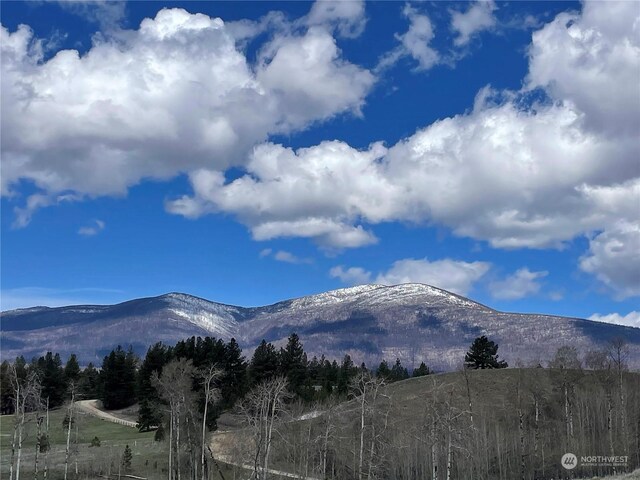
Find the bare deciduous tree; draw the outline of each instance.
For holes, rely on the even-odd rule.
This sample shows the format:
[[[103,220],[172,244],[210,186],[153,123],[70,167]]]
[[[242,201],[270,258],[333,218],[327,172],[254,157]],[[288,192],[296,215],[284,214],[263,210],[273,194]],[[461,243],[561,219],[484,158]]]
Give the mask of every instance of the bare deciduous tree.
[[[273,446],[273,437],[275,425],[282,415],[285,409],[285,401],[289,394],[287,390],[288,383],[285,377],[280,376],[262,382],[251,390],[240,404],[240,409],[246,421],[254,433],[254,456],[253,460],[254,470],[252,478],[258,478],[267,479],[269,465],[269,461]]]
[[[207,368],[202,369],[197,373],[204,387],[204,392],[205,396],[204,401],[204,412],[202,421],[201,456],[201,479],[205,480],[206,471],[205,464],[206,429],[206,424],[209,404],[214,404],[220,399],[220,390],[214,386],[214,381],[218,380],[224,372],[213,364]],[[213,462],[216,462],[210,449],[209,449]]]
[[[10,465],[10,480],[19,480],[21,468],[22,447],[25,434],[25,426],[28,420],[27,415],[28,411],[36,409],[40,401],[41,387],[40,381],[37,372],[27,368],[25,376],[19,369],[15,362],[10,367],[10,375],[13,393],[14,413],[14,427],[11,456]]]
[[[75,382],[72,381],[69,386],[70,400],[67,409],[67,433],[66,442],[65,459],[64,476],[64,480],[67,480],[68,474],[68,465],[70,454],[70,443],[71,431],[72,425],[74,421],[74,414],[76,391],[76,387]]]
[[[195,409],[192,388],[192,379],[196,373],[191,360],[179,359],[170,362],[164,367],[160,376],[155,371],[151,378],[152,385],[157,389],[160,395],[169,405],[169,440],[168,463],[168,480],[181,479],[181,464],[180,460],[181,448],[181,431],[189,427],[186,423],[187,415]]]

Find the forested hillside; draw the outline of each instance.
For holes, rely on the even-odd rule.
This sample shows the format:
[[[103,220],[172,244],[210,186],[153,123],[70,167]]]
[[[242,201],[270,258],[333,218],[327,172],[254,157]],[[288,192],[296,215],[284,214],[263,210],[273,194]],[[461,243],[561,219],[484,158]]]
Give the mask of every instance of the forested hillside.
[[[12,476],[26,460],[38,462],[38,453],[46,453],[49,443],[48,411],[63,407],[67,439],[73,447],[71,431],[78,413],[74,401],[98,397],[106,409],[119,409],[132,406],[137,410],[139,431],[154,431],[155,439],[167,454],[162,463],[170,478],[213,478],[225,468],[249,469],[264,479],[276,470],[295,473],[305,478],[358,479],[521,479],[558,478],[568,473],[559,462],[563,454],[614,456],[625,459],[615,464],[578,465],[573,478],[631,471],[640,464],[640,374],[628,370],[628,348],[622,339],[613,340],[606,349],[581,352],[567,344],[542,364],[512,369],[500,358],[498,345],[484,336],[476,338],[461,361],[466,367],[452,373],[436,374],[424,363],[410,372],[399,359],[383,359],[376,366],[355,365],[347,354],[340,363],[316,357],[309,359],[297,334],[291,334],[282,349],[263,341],[248,361],[235,341],[193,337],[170,346],[159,343],[151,346],[142,360],[120,346],[105,356],[99,369],[91,365],[81,370],[74,355],[64,365],[59,354],[49,353],[28,363],[23,358],[1,363],[2,413],[13,416],[13,439],[2,438],[4,452],[11,441],[10,461],[2,464]],[[74,458],[80,465],[76,478],[92,478],[103,473],[102,466],[78,455],[77,446],[66,451],[65,467]],[[22,455],[23,440],[36,438],[35,453]]]

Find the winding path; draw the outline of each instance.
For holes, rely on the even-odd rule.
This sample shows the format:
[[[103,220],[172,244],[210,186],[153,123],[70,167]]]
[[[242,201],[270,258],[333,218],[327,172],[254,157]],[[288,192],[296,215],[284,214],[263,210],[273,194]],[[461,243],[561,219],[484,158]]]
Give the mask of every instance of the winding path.
[[[99,400],[93,399],[91,400],[80,400],[76,402],[76,406],[84,412],[97,417],[103,420],[129,427],[137,428],[137,423],[132,421],[125,420],[115,416],[108,412],[103,410],[99,406]],[[293,478],[309,480],[321,480],[314,477],[306,477],[288,472],[272,469],[267,469],[269,474],[287,478]],[[222,462],[231,465],[244,469],[252,471],[253,465],[238,463],[223,455],[216,455],[217,459]],[[319,412],[312,412],[309,417],[308,413],[305,419],[314,418],[319,415]],[[215,441],[212,441],[210,445],[215,449]],[[233,431],[228,431],[224,434],[231,434]]]
[[[125,420],[121,418],[115,416],[110,413],[99,408],[98,404],[99,400],[94,399],[92,400],[81,400],[76,402],[76,406],[81,410],[87,413],[100,418],[103,420],[118,424],[129,427],[137,428],[137,423],[132,421]]]

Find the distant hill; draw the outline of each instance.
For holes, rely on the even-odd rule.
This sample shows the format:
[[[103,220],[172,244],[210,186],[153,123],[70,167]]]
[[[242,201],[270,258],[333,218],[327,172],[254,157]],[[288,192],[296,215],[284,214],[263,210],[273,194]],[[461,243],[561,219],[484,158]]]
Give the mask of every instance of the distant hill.
[[[23,355],[28,359],[51,350],[65,356],[75,352],[83,363],[97,362],[116,345],[131,346],[142,355],[150,344],[160,341],[170,344],[189,336],[213,336],[227,340],[234,336],[248,354],[263,338],[279,345],[292,332],[299,333],[308,354],[339,358],[348,352],[356,362],[378,363],[382,358],[394,361],[397,356],[409,368],[424,361],[433,368],[447,370],[459,365],[469,345],[475,337],[484,334],[498,342],[500,356],[512,364],[519,360],[527,364],[547,361],[560,346],[570,344],[583,351],[602,347],[612,337],[624,337],[630,345],[630,366],[635,369],[640,368],[640,329],[566,317],[499,312],[468,299],[428,285],[406,284],[394,286],[368,285],[337,290],[281,302],[269,306],[249,308],[221,304],[180,293],[172,293],[156,297],[138,299],[110,306],[85,305],[54,308],[38,307],[8,311],[1,314],[2,359]]]

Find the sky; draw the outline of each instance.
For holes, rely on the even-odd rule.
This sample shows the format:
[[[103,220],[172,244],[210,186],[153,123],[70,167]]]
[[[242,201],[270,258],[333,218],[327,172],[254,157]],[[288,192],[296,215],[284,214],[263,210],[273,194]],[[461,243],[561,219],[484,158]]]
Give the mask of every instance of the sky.
[[[419,282],[449,290],[501,310],[574,316],[640,327],[640,2],[304,2],[25,2],[1,3],[1,308],[114,302],[178,291],[229,304],[254,306],[363,283],[393,284]]]

